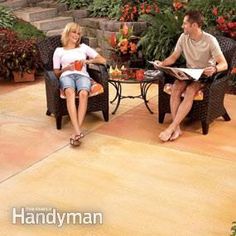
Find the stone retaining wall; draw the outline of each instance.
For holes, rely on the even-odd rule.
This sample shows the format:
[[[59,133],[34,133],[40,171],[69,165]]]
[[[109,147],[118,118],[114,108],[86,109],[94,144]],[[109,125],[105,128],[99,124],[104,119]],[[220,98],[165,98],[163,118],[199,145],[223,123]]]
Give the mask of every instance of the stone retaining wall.
[[[88,18],[88,13],[87,15],[86,10],[74,10],[72,12],[75,22],[79,23],[82,28],[82,33],[89,39],[90,45],[91,47],[96,48],[98,49],[99,53],[105,57],[109,60],[111,56],[112,52],[112,49],[108,42],[108,38],[110,37],[112,33],[118,33],[122,25],[122,22],[117,21],[113,20],[109,20],[105,18]],[[135,36],[140,36],[147,26],[147,22],[127,22],[125,23],[129,26],[127,27],[133,27],[133,31]]]

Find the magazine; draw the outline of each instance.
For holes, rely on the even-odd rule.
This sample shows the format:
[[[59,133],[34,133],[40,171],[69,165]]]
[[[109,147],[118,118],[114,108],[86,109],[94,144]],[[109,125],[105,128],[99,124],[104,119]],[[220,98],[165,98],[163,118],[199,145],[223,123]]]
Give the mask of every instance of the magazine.
[[[150,63],[154,65],[157,69],[170,75],[180,80],[193,80],[198,81],[201,77],[203,73],[204,69],[200,69],[182,68],[169,67],[163,66],[159,66],[156,62],[152,61],[147,61]]]

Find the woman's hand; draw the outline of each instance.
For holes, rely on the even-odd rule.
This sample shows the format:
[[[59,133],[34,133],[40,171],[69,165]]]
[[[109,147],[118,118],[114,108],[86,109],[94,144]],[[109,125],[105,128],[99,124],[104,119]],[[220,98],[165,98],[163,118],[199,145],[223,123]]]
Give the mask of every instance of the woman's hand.
[[[204,74],[208,77],[210,77],[217,72],[216,66],[209,66],[211,67],[206,67],[203,72],[203,74]]]
[[[69,70],[73,70],[71,71],[75,70],[75,67],[74,63],[70,63],[70,64],[66,66],[62,69],[62,73],[65,71]]]

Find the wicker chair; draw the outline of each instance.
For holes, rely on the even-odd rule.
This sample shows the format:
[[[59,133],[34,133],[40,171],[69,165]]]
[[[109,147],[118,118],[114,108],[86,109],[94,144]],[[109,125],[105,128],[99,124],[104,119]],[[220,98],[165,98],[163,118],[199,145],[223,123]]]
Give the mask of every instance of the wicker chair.
[[[200,120],[202,125],[202,132],[204,135],[208,134],[209,124],[215,119],[221,116],[223,117],[225,121],[229,121],[230,118],[224,106],[224,97],[228,87],[229,77],[230,73],[232,69],[236,64],[236,41],[222,36],[216,36],[219,43],[223,53],[228,63],[228,70],[223,73],[218,73],[213,77],[206,82],[203,89],[204,99],[200,101],[194,101],[192,108],[189,113],[188,117],[193,120]],[[159,123],[163,123],[164,119],[166,113],[170,113],[170,95],[169,95],[163,91],[166,83],[173,83],[174,79],[164,74],[159,81],[159,101],[158,105],[159,117]]]
[[[56,48],[61,46],[60,35],[49,37],[43,40],[38,43],[38,47],[41,59],[43,64],[45,76],[46,92],[47,106],[47,110],[46,115],[54,114],[56,121],[56,125],[57,129],[61,129],[62,116],[68,115],[68,113],[66,105],[66,101],[60,97],[59,82],[53,71],[53,54]],[[92,78],[103,86],[104,90],[104,93],[91,97],[89,97],[88,103],[88,107],[87,111],[89,112],[102,111],[105,122],[109,120],[108,85],[108,74],[106,66],[97,64],[90,64],[87,69],[90,76]],[[88,44],[87,38],[82,38],[81,42]],[[78,104],[78,99],[76,99],[76,103]]]

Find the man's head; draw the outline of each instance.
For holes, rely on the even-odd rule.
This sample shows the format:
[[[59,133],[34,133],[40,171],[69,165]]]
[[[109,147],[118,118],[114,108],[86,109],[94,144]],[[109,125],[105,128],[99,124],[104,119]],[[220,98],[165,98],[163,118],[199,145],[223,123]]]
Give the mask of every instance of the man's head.
[[[184,18],[182,27],[184,31],[185,34],[192,34],[200,29],[202,29],[201,28],[203,24],[203,17],[201,13],[199,11],[191,10],[186,13]]]

